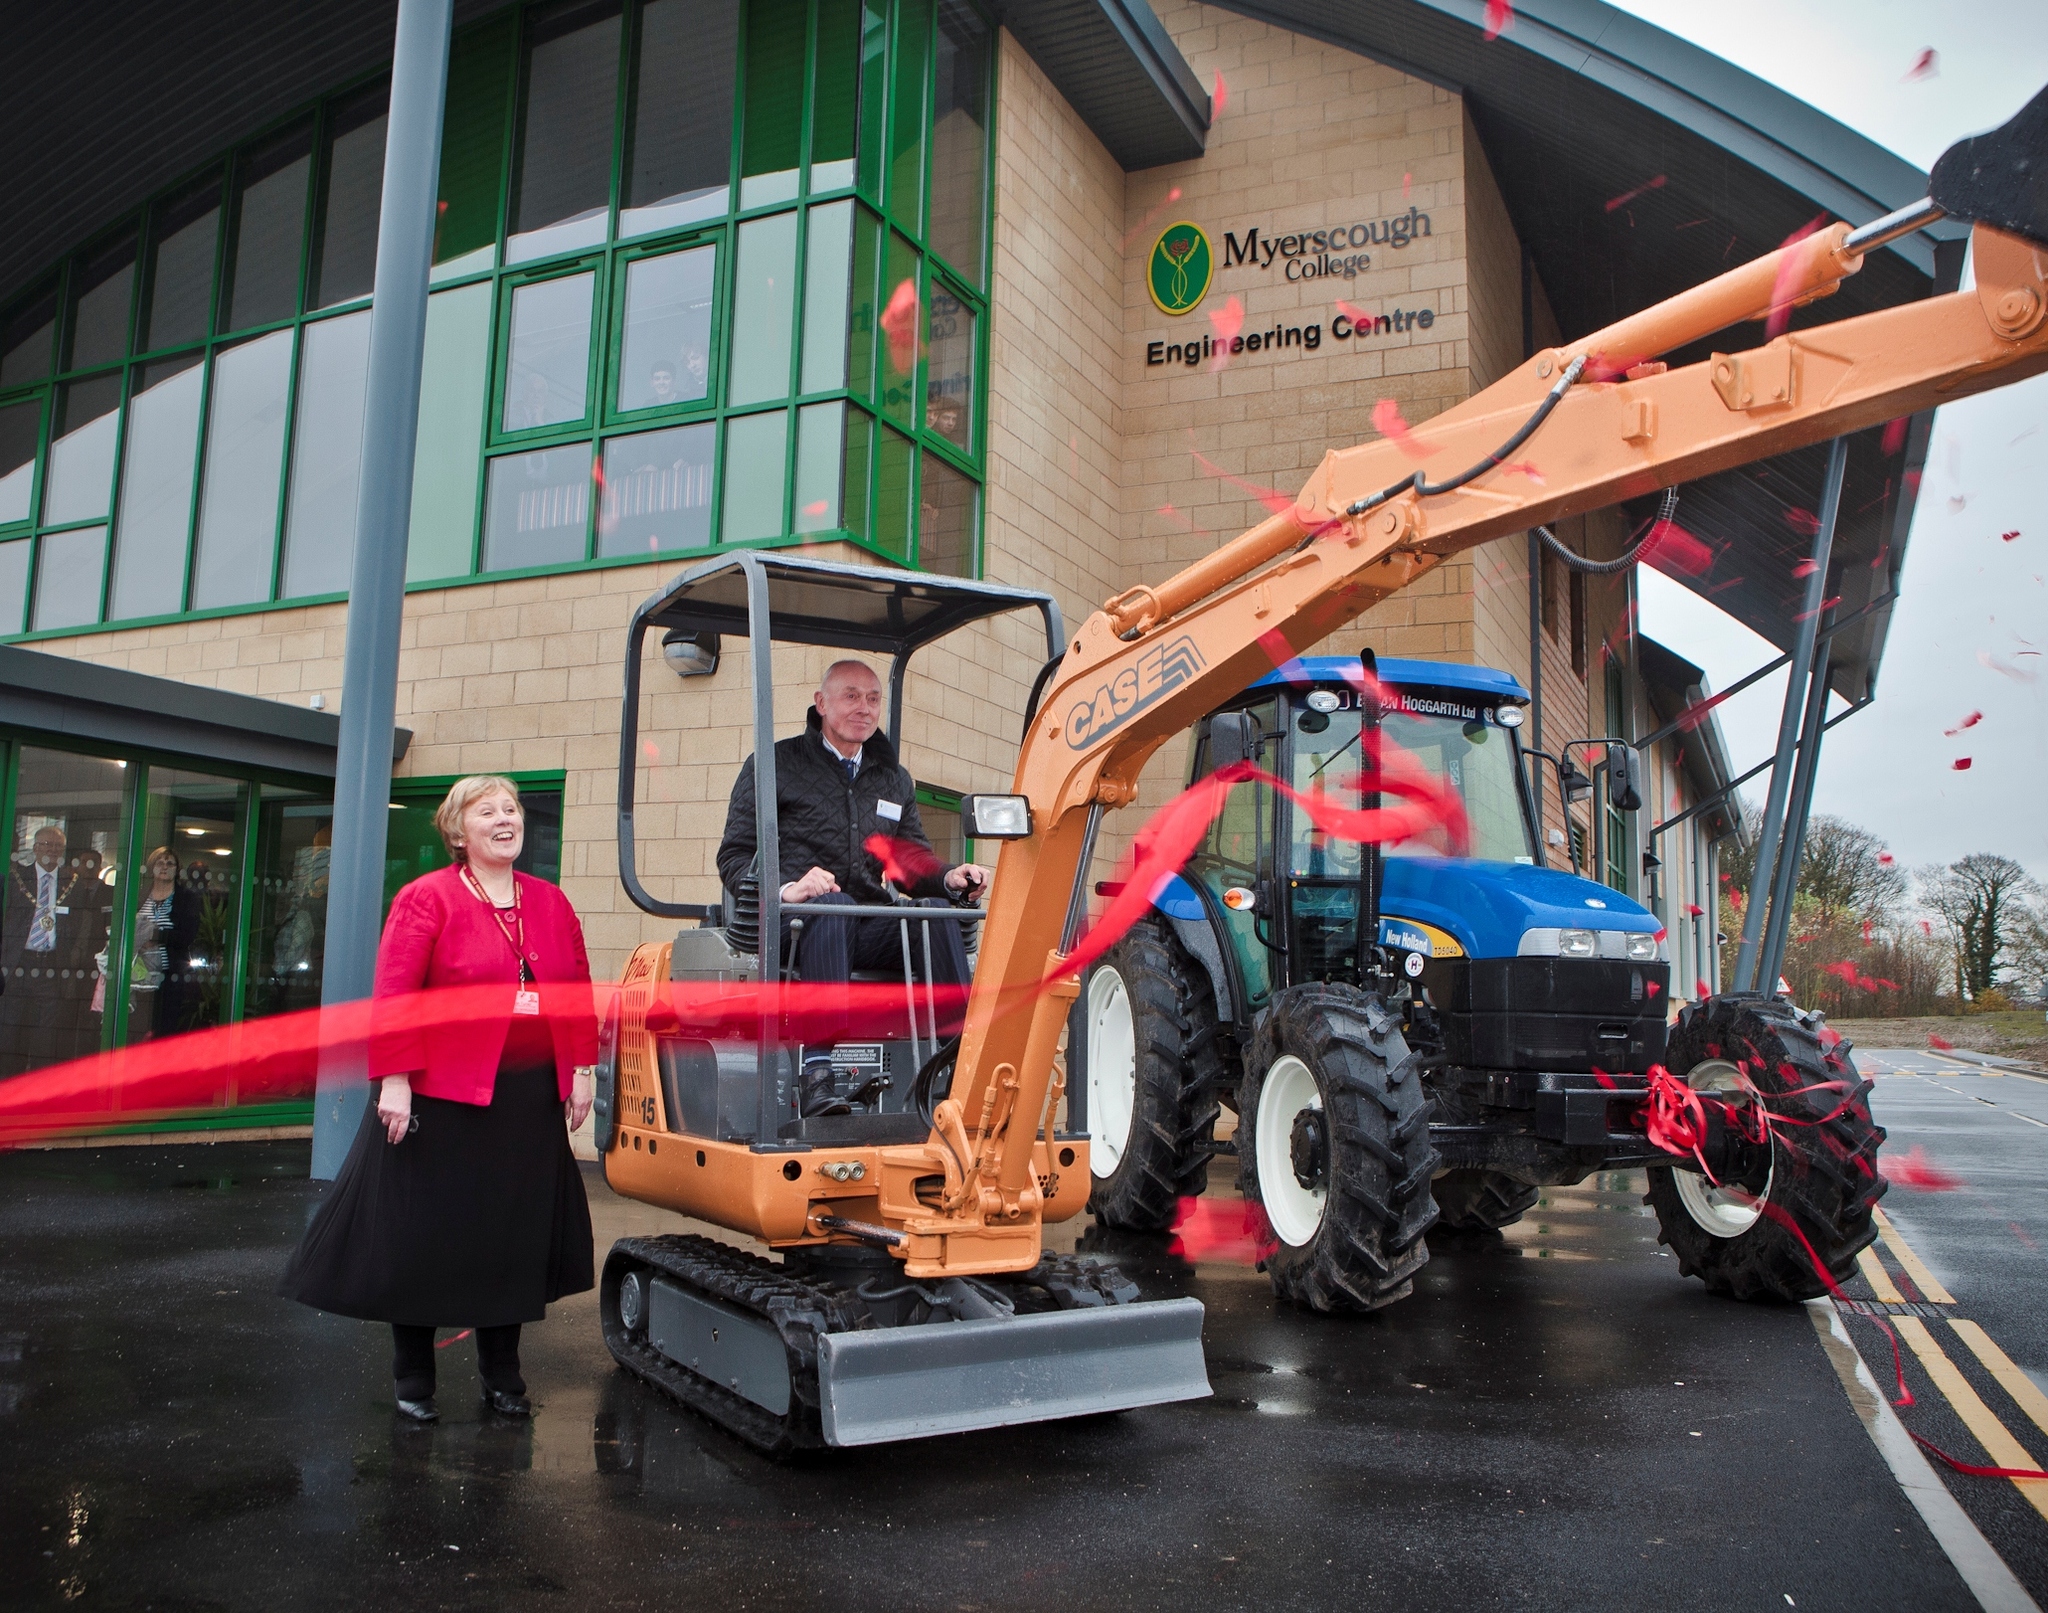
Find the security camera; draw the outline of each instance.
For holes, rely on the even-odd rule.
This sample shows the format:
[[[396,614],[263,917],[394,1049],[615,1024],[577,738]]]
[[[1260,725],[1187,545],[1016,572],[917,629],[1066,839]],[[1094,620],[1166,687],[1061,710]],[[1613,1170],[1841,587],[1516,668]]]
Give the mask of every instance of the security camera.
[[[677,676],[685,678],[713,675],[717,670],[720,658],[720,635],[710,631],[690,632],[676,627],[665,633],[661,643],[661,652],[666,663]]]

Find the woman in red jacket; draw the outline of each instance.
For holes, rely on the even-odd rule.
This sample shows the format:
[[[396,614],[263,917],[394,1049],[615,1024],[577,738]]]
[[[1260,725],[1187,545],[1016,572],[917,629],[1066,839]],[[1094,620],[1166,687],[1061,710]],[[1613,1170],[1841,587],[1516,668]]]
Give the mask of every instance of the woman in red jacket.
[[[542,1319],[548,1302],[593,1287],[592,1233],[585,1192],[564,1128],[580,1126],[592,1104],[597,1043],[588,964],[579,920],[558,887],[514,871],[525,831],[515,784],[501,777],[476,776],[455,783],[434,818],[455,864],[415,880],[397,894],[379,947],[369,1068],[378,1099],[282,1281],[281,1293],[325,1311],[392,1324],[398,1411],[418,1423],[435,1421],[435,1327],[474,1328],[486,1411],[530,1416],[517,1354],[521,1324]]]

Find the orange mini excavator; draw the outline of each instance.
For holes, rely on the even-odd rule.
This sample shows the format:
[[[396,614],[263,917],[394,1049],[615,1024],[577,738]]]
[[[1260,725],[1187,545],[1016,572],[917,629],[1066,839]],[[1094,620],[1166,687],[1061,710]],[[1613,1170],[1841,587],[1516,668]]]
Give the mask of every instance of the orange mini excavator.
[[[1057,1048],[1078,989],[1071,957],[1083,926],[1090,862],[1105,812],[1133,801],[1141,769],[1160,745],[1274,667],[1276,642],[1299,653],[1460,550],[1984,391],[2048,370],[2048,91],[2002,130],[1959,143],[1934,168],[1928,199],[1859,228],[1839,223],[1575,342],[1536,353],[1505,378],[1427,424],[1437,463],[1470,468],[1433,481],[1386,441],[1331,451],[1293,504],[1175,576],[1113,598],[1067,637],[1049,597],[931,576],[741,553],[700,564],[635,612],[627,646],[619,785],[621,878],[639,907],[698,924],[634,954],[605,1020],[597,1134],[611,1187],[768,1245],[777,1259],[697,1236],[623,1239],[605,1264],[600,1307],[607,1343],[622,1366],[766,1450],[859,1444],[1156,1404],[1208,1394],[1197,1300],[1146,1301],[1110,1267],[1042,1250],[1042,1226],[1077,1214],[1091,1184],[1087,1133],[1062,1131]],[[733,1028],[715,1005],[792,979],[783,931],[807,912],[777,899],[771,644],[780,639],[891,657],[891,732],[899,731],[905,667],[915,650],[968,623],[1020,607],[1041,612],[1052,654],[1033,688],[1011,794],[967,798],[964,835],[1003,842],[987,913],[920,906],[871,910],[901,922],[903,969],[866,989],[901,993],[890,1024],[831,1053],[859,1112],[805,1119],[794,1108],[800,1049],[776,1010]],[[762,876],[709,909],[656,901],[637,878],[633,827],[642,644],[656,627],[671,639],[746,633],[750,648]],[[1660,357],[1835,291],[1873,251],[1944,216],[1972,224],[1974,286],[1668,367]],[[1389,1088],[1417,1066],[1399,1045],[1400,961],[1365,944],[1349,978],[1291,986],[1274,1019],[1340,1014],[1364,1036]],[[912,963],[939,923],[980,924],[977,964],[961,1036],[944,1044]],[[1525,444],[1541,456],[1541,484],[1500,470]],[[1392,1190],[1377,1177],[1330,1190]],[[1303,1087],[1304,1115],[1328,1097]]]

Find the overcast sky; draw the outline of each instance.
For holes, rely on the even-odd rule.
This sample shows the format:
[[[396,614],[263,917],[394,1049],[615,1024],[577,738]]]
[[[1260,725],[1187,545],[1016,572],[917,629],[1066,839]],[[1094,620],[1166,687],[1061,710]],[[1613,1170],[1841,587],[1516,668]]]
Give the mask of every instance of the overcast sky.
[[[1874,705],[1828,733],[1814,809],[1847,818],[1884,837],[1908,867],[1990,850],[2015,857],[2048,878],[2048,487],[2048,375],[1939,410]],[[2032,0],[1715,0],[1613,0],[1617,5],[1763,77],[1926,169],[1955,138],[2001,124],[2048,81],[2048,22]],[[1709,604],[1644,567],[1641,582],[1643,630],[1706,668],[1714,687],[1726,687],[1777,652]],[[1782,673],[1718,708],[1738,772],[1770,753],[1783,698]],[[1911,75],[1927,49],[1936,53],[1932,74]],[[1951,735],[1974,712],[1982,719]],[[1751,790],[1760,803],[1766,775]]]

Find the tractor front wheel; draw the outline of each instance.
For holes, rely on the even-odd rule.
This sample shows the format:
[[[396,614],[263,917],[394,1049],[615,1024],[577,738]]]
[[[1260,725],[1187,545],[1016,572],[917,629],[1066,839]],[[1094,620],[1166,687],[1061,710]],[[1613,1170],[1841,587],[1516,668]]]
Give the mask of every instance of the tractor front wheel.
[[[1262,1205],[1275,1243],[1265,1267],[1279,1296],[1320,1312],[1372,1310],[1407,1296],[1429,1253],[1424,1236],[1437,1216],[1429,1185],[1439,1160],[1428,1135],[1432,1104],[1423,1087],[1419,1058],[1408,1051],[1395,1017],[1375,998],[1351,988],[1309,984],[1278,993],[1261,1023],[1239,1093],[1239,1176],[1245,1199]]]
[[[1805,1301],[1852,1274],[1856,1256],[1876,1238],[1872,1210],[1887,1186],[1876,1165],[1885,1130],[1874,1123],[1868,1104],[1869,1083],[1858,1076],[1845,1041],[1823,1042],[1821,1018],[1777,999],[1746,995],[1713,998],[1684,1010],[1669,1040],[1668,1065],[1695,1088],[1737,1105],[1762,1103],[1773,1117],[1771,1149],[1746,1181],[1715,1183],[1696,1171],[1663,1166],[1649,1167],[1647,1199],[1684,1274],[1701,1278],[1709,1288],[1746,1301]]]

